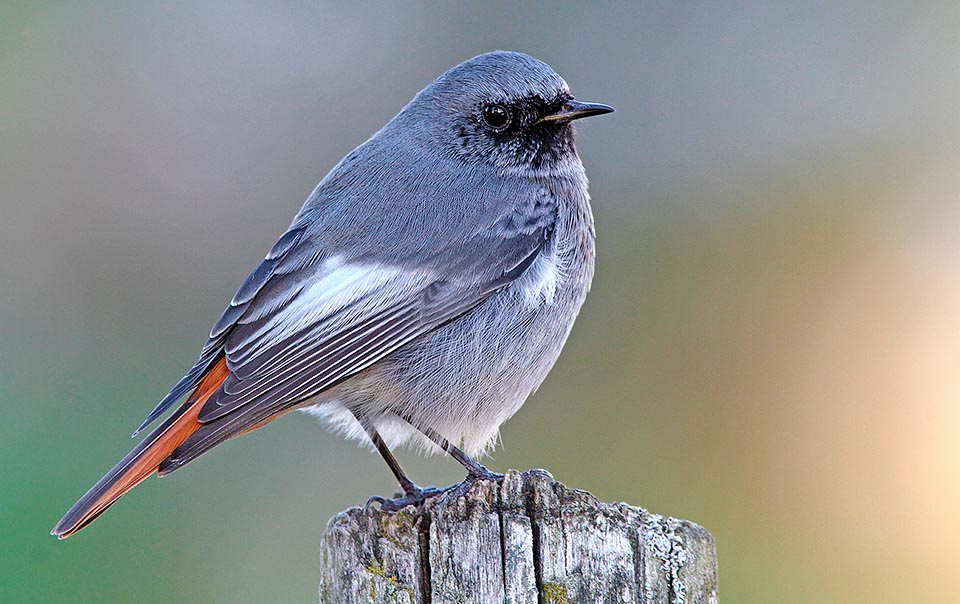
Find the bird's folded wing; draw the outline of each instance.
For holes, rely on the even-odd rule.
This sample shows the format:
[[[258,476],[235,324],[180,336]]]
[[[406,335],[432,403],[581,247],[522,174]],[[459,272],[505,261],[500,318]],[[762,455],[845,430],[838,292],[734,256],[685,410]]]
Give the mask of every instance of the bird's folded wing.
[[[318,246],[299,244],[303,232],[288,231],[244,283],[212,330],[199,362],[149,416],[147,423],[193,385],[187,382],[203,376],[203,368],[225,355],[230,375],[205,404],[198,418],[201,423],[231,424],[222,435],[208,434],[218,441],[259,424],[368,367],[414,339],[471,310],[518,277],[532,264],[544,244],[544,232],[535,231],[496,240],[465,263],[459,254],[456,274],[441,274],[438,270],[393,266],[378,261],[349,260],[314,249]],[[468,264],[483,268],[472,273]],[[483,276],[479,279],[468,278],[470,274]]]
[[[411,340],[473,307],[484,299],[485,293],[479,287],[434,280],[430,275],[379,265],[339,264],[335,258],[326,263],[312,283],[274,310],[272,301],[264,301],[270,308],[266,314],[260,313],[260,305],[252,305],[250,315],[244,315],[226,338],[224,349],[231,374],[218,392],[209,399],[198,418],[202,422],[211,422],[253,402],[265,407],[292,405],[311,397],[341,380],[364,369]]]

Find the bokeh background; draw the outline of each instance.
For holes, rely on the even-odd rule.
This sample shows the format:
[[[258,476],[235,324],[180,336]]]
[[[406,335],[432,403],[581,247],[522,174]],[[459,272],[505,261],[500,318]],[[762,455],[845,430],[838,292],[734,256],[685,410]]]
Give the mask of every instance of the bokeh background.
[[[440,4],[277,2],[62,3],[6,1],[0,4],[0,487],[0,602],[315,602],[319,535],[331,514],[395,487],[381,459],[324,432],[308,417],[295,414],[219,449],[166,480],[149,479],[85,532],[61,544],[46,534],[62,513],[133,444],[126,437],[194,359],[209,327],[246,274],[274,242],[316,182],[338,159],[387,121],[419,89],[455,62],[501,47],[528,52],[555,66],[582,99],[612,103],[619,111],[581,125],[579,143],[592,183],[599,251],[597,280],[566,350],[548,381],[502,432],[503,445],[489,462],[495,469],[545,467],[566,484],[703,524],[719,541],[721,596],[725,602],[810,603],[956,601],[960,548],[960,7],[954,2],[794,2],[597,4],[585,2]],[[454,461],[400,456],[420,483],[445,485],[461,478]]]

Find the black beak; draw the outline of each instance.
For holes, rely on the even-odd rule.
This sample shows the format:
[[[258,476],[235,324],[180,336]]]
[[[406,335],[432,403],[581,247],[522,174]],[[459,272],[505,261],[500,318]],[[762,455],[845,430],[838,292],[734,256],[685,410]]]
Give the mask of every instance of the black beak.
[[[547,122],[560,123],[564,123],[581,118],[613,112],[614,108],[606,104],[581,102],[574,99],[570,99],[555,113],[543,117],[536,121],[537,124]]]

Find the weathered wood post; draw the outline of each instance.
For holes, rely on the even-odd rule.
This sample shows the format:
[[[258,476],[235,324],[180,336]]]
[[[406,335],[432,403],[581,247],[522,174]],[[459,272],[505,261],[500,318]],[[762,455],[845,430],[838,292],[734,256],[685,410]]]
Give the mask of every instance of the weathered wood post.
[[[331,518],[321,541],[320,604],[358,604],[362,603],[433,604],[464,603],[487,604],[567,604],[620,602],[670,604],[718,603],[715,541],[705,529],[691,522],[663,517],[626,504],[604,504],[587,492],[566,488],[544,470],[509,471],[502,483],[480,481],[463,496],[439,510],[434,499],[419,509],[409,507],[397,513],[352,508]]]

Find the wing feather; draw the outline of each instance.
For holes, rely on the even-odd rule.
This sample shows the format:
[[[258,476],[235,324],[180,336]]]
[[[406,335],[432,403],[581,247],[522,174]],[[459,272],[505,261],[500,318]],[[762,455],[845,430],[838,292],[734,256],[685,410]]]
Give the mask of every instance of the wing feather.
[[[281,362],[271,365],[271,370],[262,373],[254,372],[246,379],[239,379],[235,371],[205,404],[198,419],[203,425],[164,462],[160,469],[161,475],[170,473],[223,441],[252,429],[370,366],[414,339],[467,312],[519,276],[534,260],[543,247],[537,246],[527,257],[496,279],[484,284],[465,286],[459,283],[440,280],[429,283],[405,294],[399,302],[338,330],[310,346],[284,347],[282,355],[270,359],[283,358]]]
[[[344,235],[317,231],[314,215],[304,211],[247,278],[213,327],[196,365],[178,382],[143,422],[142,429],[193,388],[212,365],[224,357],[230,373],[219,389],[207,400],[198,418],[205,425],[177,450],[167,467],[170,472],[224,439],[246,431],[368,367],[404,345],[483,303],[489,296],[518,278],[535,260],[552,232],[553,213],[538,218],[539,222],[503,227],[503,220],[484,227],[465,238],[445,244],[434,242],[410,249],[434,250],[424,257],[395,257],[388,263],[371,250],[351,257],[329,253],[326,238]]]

